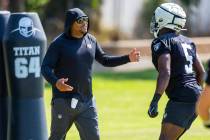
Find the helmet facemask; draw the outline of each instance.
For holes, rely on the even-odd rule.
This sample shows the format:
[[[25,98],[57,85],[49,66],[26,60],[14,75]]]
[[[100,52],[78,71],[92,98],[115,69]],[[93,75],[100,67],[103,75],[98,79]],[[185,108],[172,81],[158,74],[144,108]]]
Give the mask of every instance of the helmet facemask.
[[[156,21],[155,16],[155,12],[154,15],[152,17],[150,24],[150,33],[153,33],[156,39],[157,37],[157,33],[159,32],[158,27],[159,29],[158,24]]]

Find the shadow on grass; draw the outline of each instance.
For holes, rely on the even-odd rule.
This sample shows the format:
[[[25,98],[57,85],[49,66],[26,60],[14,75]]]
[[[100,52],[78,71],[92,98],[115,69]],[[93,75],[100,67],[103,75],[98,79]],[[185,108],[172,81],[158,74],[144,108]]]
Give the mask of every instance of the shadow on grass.
[[[139,80],[155,80],[157,76],[157,73],[155,69],[149,69],[141,71],[127,72],[105,72],[95,73],[94,72],[93,77],[106,79],[115,80],[123,80],[127,79],[130,80],[128,79]]]

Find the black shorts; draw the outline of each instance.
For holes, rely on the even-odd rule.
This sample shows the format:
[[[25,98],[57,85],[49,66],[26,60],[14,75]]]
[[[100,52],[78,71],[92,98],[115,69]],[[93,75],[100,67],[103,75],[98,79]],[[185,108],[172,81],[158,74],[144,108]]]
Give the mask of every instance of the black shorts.
[[[164,112],[162,123],[171,123],[183,128],[188,129],[189,129],[192,123],[196,118],[197,117],[195,109],[196,103],[189,103],[179,102],[175,102],[171,100],[169,100],[167,104],[165,110],[165,114]]]

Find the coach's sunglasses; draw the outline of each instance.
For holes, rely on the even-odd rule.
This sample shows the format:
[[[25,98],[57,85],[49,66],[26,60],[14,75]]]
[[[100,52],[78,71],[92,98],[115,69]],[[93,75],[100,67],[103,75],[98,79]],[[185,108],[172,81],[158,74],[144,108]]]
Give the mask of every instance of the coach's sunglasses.
[[[79,24],[83,24],[84,22],[88,22],[88,17],[81,17],[75,21]]]

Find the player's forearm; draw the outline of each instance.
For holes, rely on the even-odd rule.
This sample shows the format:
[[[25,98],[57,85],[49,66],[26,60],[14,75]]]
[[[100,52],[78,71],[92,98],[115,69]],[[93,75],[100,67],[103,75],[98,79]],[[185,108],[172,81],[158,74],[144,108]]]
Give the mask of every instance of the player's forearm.
[[[164,72],[160,72],[158,76],[157,81],[156,89],[155,93],[158,93],[162,95],[166,89],[168,85],[170,78],[170,72],[168,71],[162,71]]]
[[[158,72],[159,72],[157,80],[156,90],[155,92],[160,94],[162,95],[166,89],[168,85],[169,82],[171,69],[170,70],[171,60],[170,54],[166,53],[168,54],[164,54],[159,57],[158,62]]]

